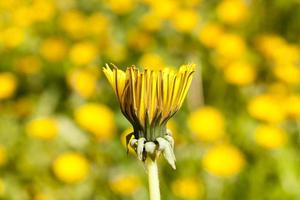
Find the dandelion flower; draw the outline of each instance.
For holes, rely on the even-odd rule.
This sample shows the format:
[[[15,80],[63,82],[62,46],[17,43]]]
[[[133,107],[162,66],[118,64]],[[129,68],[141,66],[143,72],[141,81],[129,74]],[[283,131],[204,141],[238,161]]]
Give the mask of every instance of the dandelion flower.
[[[133,132],[126,135],[126,146],[130,145],[136,152],[138,159],[146,163],[148,173],[150,197],[151,200],[160,200],[158,169],[156,161],[157,157],[162,154],[174,170],[175,168],[175,156],[173,150],[174,146],[174,142],[171,131],[167,127],[167,122],[180,108],[187,93],[192,80],[192,75],[194,71],[194,65],[185,65],[181,67],[177,73],[167,68],[161,70],[145,69],[141,71],[134,67],[127,68],[125,72],[119,69],[115,66],[111,69],[108,65],[103,70],[107,78],[114,90],[118,99],[122,113],[129,121],[133,127]]]
[[[175,159],[172,148],[174,142],[166,127],[168,121],[180,108],[188,91],[194,70],[194,65],[183,65],[177,73],[168,69],[158,70],[145,69],[143,72],[134,67],[127,68],[125,72],[113,66],[112,70],[108,65],[103,70],[114,90],[117,96],[120,106],[122,112],[132,125],[134,130],[133,134],[128,134],[128,138],[135,137],[130,142],[132,146],[135,146],[139,159],[145,161],[147,155],[155,157],[158,152],[162,152],[170,164],[175,168]],[[157,148],[157,143],[159,144]]]

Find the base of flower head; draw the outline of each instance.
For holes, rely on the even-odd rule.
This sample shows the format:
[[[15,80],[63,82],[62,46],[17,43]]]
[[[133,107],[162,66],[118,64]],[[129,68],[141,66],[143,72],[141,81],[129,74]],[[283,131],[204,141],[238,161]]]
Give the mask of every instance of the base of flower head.
[[[162,154],[170,165],[171,165],[173,169],[176,169],[175,162],[176,160],[174,152],[174,140],[171,132],[168,128],[165,134],[165,135],[161,137],[157,137],[154,141],[147,141],[145,137],[137,138],[133,138],[129,139],[128,143],[135,151],[137,155],[138,159],[144,162],[147,158],[152,158],[150,159],[155,160]],[[129,134],[131,138],[133,134]]]

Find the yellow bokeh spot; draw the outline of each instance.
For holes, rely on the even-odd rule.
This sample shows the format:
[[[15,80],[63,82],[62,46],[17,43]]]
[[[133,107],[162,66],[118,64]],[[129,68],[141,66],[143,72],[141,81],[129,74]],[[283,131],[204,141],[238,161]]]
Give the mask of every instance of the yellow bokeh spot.
[[[19,47],[17,46],[21,45],[24,40],[25,36],[25,32],[22,28],[16,27],[10,27],[0,32],[0,41],[5,47],[12,48]]]
[[[88,176],[90,168],[88,160],[82,155],[78,153],[74,152],[68,152],[60,155],[54,160],[53,165],[53,171],[56,177],[60,180],[67,183],[75,183],[79,182],[83,180]]]
[[[1,145],[0,148],[0,166],[2,166],[6,164],[7,160],[7,155],[6,148],[5,147]]]
[[[197,13],[193,10],[178,10],[171,19],[172,23],[172,24],[176,30],[183,32],[189,32],[193,30],[196,26],[199,20],[199,17]]]
[[[255,80],[256,74],[255,67],[250,64],[246,62],[238,61],[239,62],[234,62],[224,69],[224,74],[226,81],[232,84],[238,85],[242,85],[240,86],[251,84]]]
[[[299,121],[300,117],[300,95],[293,94],[288,97],[287,97],[285,105],[286,105],[286,111],[289,117],[290,116],[291,118],[298,119]]]
[[[140,59],[139,63],[143,68],[152,69],[163,69],[165,64],[163,58],[157,54],[153,53],[145,53]]]
[[[282,107],[282,102],[276,96],[268,94],[265,94],[257,96],[250,101],[248,105],[248,110],[251,116],[259,120],[260,120],[271,123],[278,123],[285,119],[286,113],[284,107],[283,105]]]
[[[16,8],[12,13],[12,19],[15,25],[22,27],[28,27],[34,23],[34,19],[33,17],[34,13],[32,11],[31,7],[27,6],[23,6]]]
[[[281,129],[277,127],[269,125],[259,125],[255,131],[255,142],[259,145],[267,149],[275,149],[280,147],[284,145],[286,141],[287,137],[287,134]]]
[[[284,67],[289,65],[293,65],[297,64],[300,59],[300,51],[299,46],[292,44],[287,43],[287,42],[282,36],[276,35],[260,35],[260,36],[256,38],[256,45],[257,47],[266,58],[270,61],[276,64],[276,66]]]
[[[53,1],[51,0],[34,0],[33,3],[32,7],[32,11],[33,19],[38,22],[44,22],[51,19],[54,16],[55,12],[55,5]]]
[[[68,74],[67,80],[71,88],[75,91],[81,96],[86,98],[90,97],[95,94],[97,83],[98,74],[96,73],[91,70],[85,69],[75,69]]]
[[[228,33],[227,34],[223,34],[219,40],[218,44],[216,47],[216,52],[221,56],[232,59],[236,59],[239,58],[245,54],[246,50],[246,45],[244,39],[240,36],[236,34]]]
[[[183,177],[175,180],[171,185],[172,191],[175,195],[176,196],[183,199],[200,199],[201,197],[204,193],[204,188],[203,183],[199,180],[197,180],[193,177]]]
[[[17,59],[15,65],[17,70],[22,73],[29,75],[35,74],[39,72],[41,68],[41,63],[39,59],[37,57],[33,56],[25,56]]]
[[[245,164],[245,159],[243,154],[239,149],[232,145],[228,144],[220,144],[215,146],[208,150],[203,159],[203,166],[205,170],[212,174],[216,176],[231,176],[235,175],[241,171]]]
[[[107,3],[111,10],[117,14],[124,14],[128,13],[133,10],[136,5],[136,4],[135,0],[108,0]]]
[[[199,33],[199,35],[198,37],[201,43],[205,45],[207,47],[213,48],[217,46],[221,37],[224,32],[223,27],[220,25],[216,23],[209,23],[202,27],[202,28]]]
[[[108,17],[100,13],[96,13],[92,15],[87,19],[87,30],[90,34],[94,34],[95,36],[99,37],[99,35],[103,35],[107,30],[110,23]]]
[[[222,138],[224,135],[224,122],[224,118],[220,112],[216,109],[212,107],[206,106],[192,112],[188,119],[188,124],[192,132],[200,141],[209,142],[213,142],[217,140]]]
[[[17,79],[14,74],[13,74],[9,72],[2,72],[4,73],[0,73],[0,100],[3,99],[9,98],[10,97],[14,94],[17,87]]]
[[[107,106],[100,104],[92,103],[88,103],[83,105],[76,109],[74,114],[75,120],[82,128],[90,132],[96,136],[99,140],[107,140],[113,137],[115,130],[114,114],[113,113]]]
[[[27,134],[33,137],[44,140],[50,140],[56,137],[59,131],[58,124],[58,123],[56,120],[56,119],[49,117],[40,117],[42,118],[37,118],[32,120],[26,124],[26,130]]]
[[[86,20],[84,15],[78,10],[70,10],[65,12],[60,16],[59,21],[60,25],[64,31],[66,31],[71,37],[76,38],[80,38],[86,35]]]
[[[42,55],[46,60],[51,61],[60,61],[64,59],[66,55],[67,51],[67,46],[65,42],[62,39],[58,38],[49,38],[45,40],[44,40],[41,46],[40,51]]]
[[[280,80],[285,82],[289,84],[299,84],[300,82],[300,70],[299,66],[293,65],[287,65],[283,64],[283,65],[276,66],[273,70],[274,73],[276,77]]]
[[[97,54],[98,52],[97,48],[93,43],[89,42],[80,42],[82,43],[78,43],[73,46],[70,51],[70,55],[69,55],[72,62],[76,65],[85,65],[90,64],[97,58]]]
[[[138,190],[141,184],[140,181],[139,177],[134,175],[119,175],[119,176],[112,178],[109,183],[111,190],[115,193],[120,194],[125,196],[129,196],[131,195]]]
[[[290,64],[291,65],[295,65],[299,63],[300,57],[300,50],[299,46],[298,46],[294,44],[290,44],[286,43],[278,49],[275,50],[277,50],[273,59],[275,60],[273,61],[279,65],[286,65]]]
[[[141,17],[140,22],[140,26],[144,29],[148,31],[155,31],[160,29],[162,25],[163,21],[163,19],[159,16],[152,12],[149,12],[147,13]]]
[[[150,5],[151,7],[151,12],[155,15],[159,17],[161,19],[166,19],[172,17],[177,11],[177,6],[178,8],[177,1],[167,0],[162,0],[160,1],[151,1]]]
[[[243,0],[222,0],[220,4],[217,7],[217,15],[220,20],[228,24],[234,25],[239,24],[247,19],[249,12],[248,7]]]
[[[50,197],[49,199],[48,195],[42,193],[38,193],[34,195],[33,200],[50,200]]]
[[[256,45],[259,50],[267,57],[273,59],[278,55],[278,49],[280,49],[284,47],[285,46],[285,42],[284,38],[281,37],[276,35],[261,35],[256,38]]]

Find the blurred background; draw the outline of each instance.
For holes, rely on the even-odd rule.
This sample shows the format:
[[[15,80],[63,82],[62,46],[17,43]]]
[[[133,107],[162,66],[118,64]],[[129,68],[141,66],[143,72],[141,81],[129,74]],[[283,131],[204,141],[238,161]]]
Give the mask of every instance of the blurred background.
[[[183,107],[168,124],[174,135],[176,142],[177,171],[173,170],[162,158],[159,163],[160,167],[162,199],[171,200],[189,199],[226,200],[240,199],[251,200],[300,200],[300,123],[300,45],[300,0],[106,0],[0,0],[0,200],[123,200],[130,199],[139,200],[148,199],[147,178],[143,164],[136,159],[132,150],[126,155],[125,138],[131,127],[120,112],[116,98],[101,70],[105,63],[113,63],[122,68],[133,65],[140,67],[159,69],[166,67],[175,68],[187,63],[195,63],[197,67],[189,94]]]

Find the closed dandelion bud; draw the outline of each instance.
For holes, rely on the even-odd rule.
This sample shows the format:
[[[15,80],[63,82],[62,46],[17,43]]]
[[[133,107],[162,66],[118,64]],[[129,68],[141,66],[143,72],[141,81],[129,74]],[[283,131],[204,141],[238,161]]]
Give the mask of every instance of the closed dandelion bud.
[[[159,70],[145,69],[143,72],[134,67],[127,68],[125,72],[113,65],[111,69],[107,64],[103,71],[115,92],[119,102],[121,110],[124,115],[132,125],[134,130],[133,133],[128,134],[126,138],[128,144],[135,149],[138,159],[144,162],[149,157],[154,161],[161,153],[175,170],[175,156],[173,151],[174,145],[174,140],[171,131],[166,128],[166,125],[168,121],[180,108],[186,96],[192,80],[192,75],[194,71],[194,65],[185,65],[181,67],[178,72],[167,69]]]

